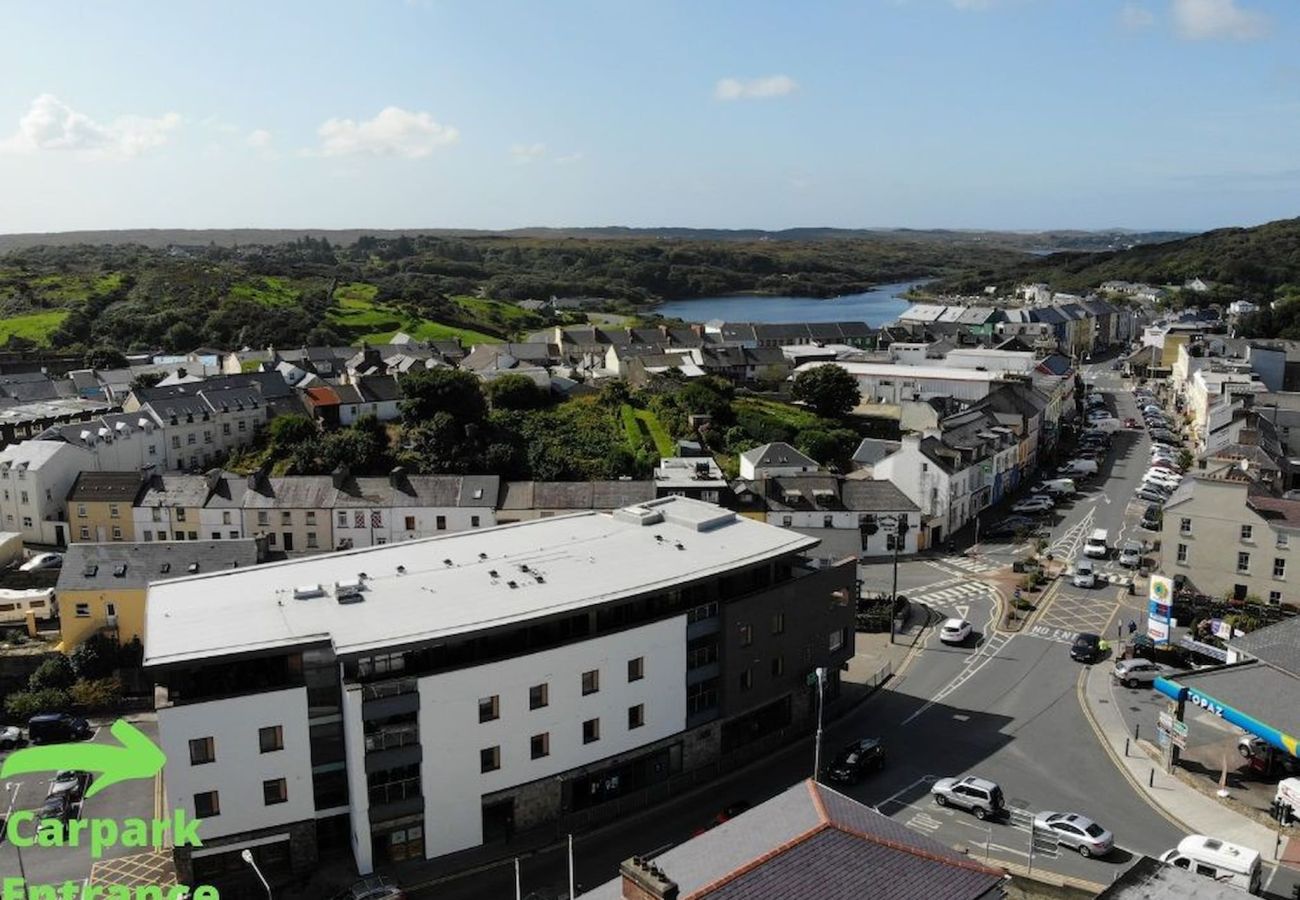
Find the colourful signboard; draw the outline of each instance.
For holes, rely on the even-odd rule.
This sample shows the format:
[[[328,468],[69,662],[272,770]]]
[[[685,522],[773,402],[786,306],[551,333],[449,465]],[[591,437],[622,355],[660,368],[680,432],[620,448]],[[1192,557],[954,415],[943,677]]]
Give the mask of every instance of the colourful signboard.
[[[1151,574],[1149,583],[1147,635],[1155,645],[1167,645],[1170,641],[1171,615],[1173,592],[1172,580],[1166,576]]]

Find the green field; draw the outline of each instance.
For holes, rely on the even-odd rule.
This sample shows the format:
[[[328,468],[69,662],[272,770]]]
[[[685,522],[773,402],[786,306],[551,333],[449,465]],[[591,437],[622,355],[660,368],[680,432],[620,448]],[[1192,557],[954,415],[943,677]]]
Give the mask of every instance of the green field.
[[[817,427],[840,427],[838,423],[830,422],[803,408],[782,402],[752,397],[741,397],[734,400],[733,407],[736,412],[749,411],[780,422],[791,427],[798,429]]]
[[[232,285],[229,293],[233,297],[251,300],[267,307],[290,306],[296,303],[301,295],[301,291],[282,278],[268,276]]]
[[[51,334],[58,328],[69,315],[68,310],[51,310],[42,312],[16,316],[0,320],[0,344],[7,342],[12,335],[32,341],[41,346],[48,346]]]
[[[351,283],[337,288],[335,292],[336,307],[330,310],[327,321],[350,338],[374,344],[387,343],[397,332],[403,332],[420,341],[460,339],[464,345],[501,342],[500,338],[470,329],[447,325],[424,319],[413,318],[376,302],[377,289],[373,284]]]

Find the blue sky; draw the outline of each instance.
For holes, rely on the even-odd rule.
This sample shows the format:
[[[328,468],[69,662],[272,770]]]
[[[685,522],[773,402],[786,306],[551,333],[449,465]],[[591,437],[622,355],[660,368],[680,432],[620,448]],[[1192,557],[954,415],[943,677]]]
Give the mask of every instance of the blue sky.
[[[90,4],[45,0],[6,3],[0,57],[0,232],[139,227],[513,227],[531,225],[766,227],[1204,228],[1250,224],[1300,214],[1300,7],[1294,0],[859,0],[852,2],[384,0]]]

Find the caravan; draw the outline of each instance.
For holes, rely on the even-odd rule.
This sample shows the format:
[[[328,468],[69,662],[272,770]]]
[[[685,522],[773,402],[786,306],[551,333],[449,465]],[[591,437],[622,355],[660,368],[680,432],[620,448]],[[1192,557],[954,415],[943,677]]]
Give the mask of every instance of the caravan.
[[[1245,847],[1203,835],[1190,835],[1179,842],[1177,848],[1169,850],[1160,856],[1161,861],[1214,879],[1218,882],[1240,887],[1255,895],[1260,894],[1261,878],[1261,856],[1259,852]]]

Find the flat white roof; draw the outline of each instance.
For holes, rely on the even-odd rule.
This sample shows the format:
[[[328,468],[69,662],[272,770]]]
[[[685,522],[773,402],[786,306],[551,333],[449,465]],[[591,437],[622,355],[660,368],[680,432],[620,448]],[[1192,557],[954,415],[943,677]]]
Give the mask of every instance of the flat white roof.
[[[145,630],[145,665],[159,665],[326,640],[342,655],[432,640],[575,610],[709,576],[817,546],[820,540],[738,516],[715,505],[681,497],[666,497],[609,513],[587,512],[155,583],[148,589]],[[352,583],[362,580],[361,602],[341,603],[335,598],[337,582]],[[298,600],[308,586],[319,586],[325,593]]]
[[[930,380],[993,381],[1002,379],[1005,372],[954,367],[843,361],[839,362],[810,362],[798,367],[796,371],[802,371],[823,365],[838,365],[856,376],[878,376]]]

